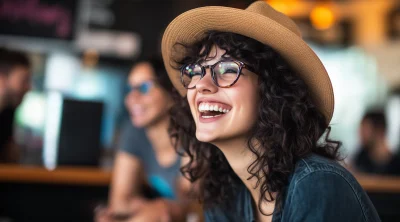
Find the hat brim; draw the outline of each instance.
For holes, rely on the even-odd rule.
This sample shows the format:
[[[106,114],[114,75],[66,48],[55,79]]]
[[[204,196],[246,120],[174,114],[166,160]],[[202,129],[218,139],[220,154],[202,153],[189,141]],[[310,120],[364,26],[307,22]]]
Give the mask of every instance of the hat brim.
[[[169,76],[174,86],[182,96],[186,95],[187,89],[185,89],[181,83],[179,70],[176,69],[174,59],[179,59],[181,55],[173,50],[177,43],[190,44],[200,40],[205,36],[206,32],[211,30],[236,33],[249,37],[271,47],[280,54],[304,81],[308,87],[315,104],[324,115],[328,124],[332,117],[334,109],[334,95],[332,85],[329,77],[327,71],[318,57],[302,38],[277,22],[263,15],[248,11],[234,8],[215,6],[209,6],[194,9],[186,12],[175,18],[165,30],[162,41],[162,56]]]

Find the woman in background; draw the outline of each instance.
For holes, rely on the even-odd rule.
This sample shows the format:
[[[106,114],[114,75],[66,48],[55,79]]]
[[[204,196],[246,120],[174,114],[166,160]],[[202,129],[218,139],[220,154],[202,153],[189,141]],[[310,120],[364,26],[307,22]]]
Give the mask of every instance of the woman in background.
[[[184,179],[180,175],[181,158],[177,154],[171,144],[168,133],[169,121],[169,110],[173,104],[171,94],[173,87],[165,72],[162,60],[158,59],[148,59],[141,61],[134,65],[129,75],[128,82],[131,89],[125,100],[125,104],[130,116],[131,124],[127,124],[124,128],[121,136],[120,145],[121,150],[117,152],[113,173],[108,209],[100,211],[97,216],[98,221],[167,221],[171,220],[178,221],[183,219],[186,210],[177,200],[188,186]]]

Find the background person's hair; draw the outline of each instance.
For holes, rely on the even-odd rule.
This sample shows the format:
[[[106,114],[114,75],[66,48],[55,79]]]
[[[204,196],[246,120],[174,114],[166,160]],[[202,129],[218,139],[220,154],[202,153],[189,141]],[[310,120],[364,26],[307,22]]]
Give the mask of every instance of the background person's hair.
[[[277,209],[281,209],[283,189],[287,186],[289,176],[293,171],[298,160],[313,153],[335,160],[339,160],[339,152],[340,142],[329,139],[330,128],[327,126],[325,117],[317,108],[313,102],[306,84],[295,73],[278,53],[271,48],[253,39],[238,34],[210,31],[203,39],[191,45],[180,44],[176,45],[180,50],[184,49],[186,57],[179,59],[175,59],[178,65],[176,69],[188,63],[197,62],[207,59],[213,45],[225,50],[227,54],[251,67],[259,77],[259,93],[260,99],[256,123],[253,128],[248,143],[249,149],[258,157],[247,169],[252,178],[256,177],[261,191],[259,202],[265,201],[270,202],[274,201],[273,192],[277,192],[276,202]],[[170,132],[175,141],[179,141],[181,146],[191,161],[181,169],[182,173],[193,182],[200,179],[200,198],[207,208],[216,203],[230,203],[235,196],[235,181],[240,181],[231,168],[222,152],[218,148],[211,144],[198,141],[195,136],[195,124],[186,99],[180,99],[175,94],[177,102],[171,111],[171,127]],[[258,140],[260,147],[255,147],[251,141]],[[319,138],[326,132],[325,137],[318,143]]]
[[[161,87],[169,93],[175,90],[169,78],[167,73],[162,59],[158,56],[152,56],[150,57],[142,58],[137,61],[134,66],[141,63],[148,63],[152,68],[154,72],[154,74],[156,78],[157,83],[159,83]]]
[[[8,75],[15,67],[20,66],[27,68],[29,68],[31,64],[29,59],[24,53],[7,49],[4,48],[0,48],[0,75]]]
[[[387,127],[387,123],[384,111],[382,110],[370,110],[365,113],[362,119],[364,121],[368,121],[372,126],[375,129],[381,130],[382,132],[386,132]]]

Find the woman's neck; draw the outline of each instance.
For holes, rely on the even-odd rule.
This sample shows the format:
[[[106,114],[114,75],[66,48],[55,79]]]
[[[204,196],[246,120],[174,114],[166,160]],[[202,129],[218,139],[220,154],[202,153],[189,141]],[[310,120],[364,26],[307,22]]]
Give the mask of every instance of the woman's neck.
[[[245,185],[249,191],[253,199],[255,204],[254,211],[256,213],[258,220],[256,221],[270,221],[273,216],[266,216],[262,214],[259,210],[260,198],[260,186],[261,185],[257,186],[257,177],[250,177],[252,176],[248,171],[249,166],[256,160],[256,155],[249,149],[246,138],[235,138],[237,139],[227,141],[219,142],[215,144],[224,154],[228,162],[235,173],[241,180]],[[275,204],[274,202],[267,202],[263,201],[262,207],[261,207],[264,213],[269,214],[273,212]],[[264,175],[259,175],[262,177]]]
[[[147,136],[152,143],[157,141],[162,140],[168,139],[169,140],[168,130],[169,122],[169,117],[167,116],[160,119],[156,122],[152,123],[151,126],[146,127],[145,130]]]
[[[247,140],[244,138],[237,138],[224,141],[220,141],[214,144],[223,152],[229,164],[233,170],[237,175],[250,190],[254,190],[254,186],[252,186],[252,181],[247,179],[251,176],[247,169],[256,158],[254,154],[250,151],[247,144]]]

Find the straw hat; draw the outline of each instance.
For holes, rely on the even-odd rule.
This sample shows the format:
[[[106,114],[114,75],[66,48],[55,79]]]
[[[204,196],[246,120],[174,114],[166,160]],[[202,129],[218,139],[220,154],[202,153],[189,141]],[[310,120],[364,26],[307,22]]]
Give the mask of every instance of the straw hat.
[[[211,30],[236,33],[252,38],[271,47],[275,50],[282,56],[307,84],[315,103],[319,109],[325,116],[328,124],[332,117],[334,109],[334,96],[331,82],[327,72],[320,60],[314,52],[305,42],[301,36],[300,31],[293,21],[282,13],[278,12],[266,3],[262,1],[253,2],[246,10],[227,7],[213,6],[197,8],[186,12],[180,15],[173,20],[165,30],[162,41],[162,56],[169,76],[173,84],[182,96],[186,95],[186,90],[180,82],[180,72],[174,68],[175,64],[174,59],[181,58],[183,53],[173,49],[176,43],[190,44],[202,39],[207,31]]]

